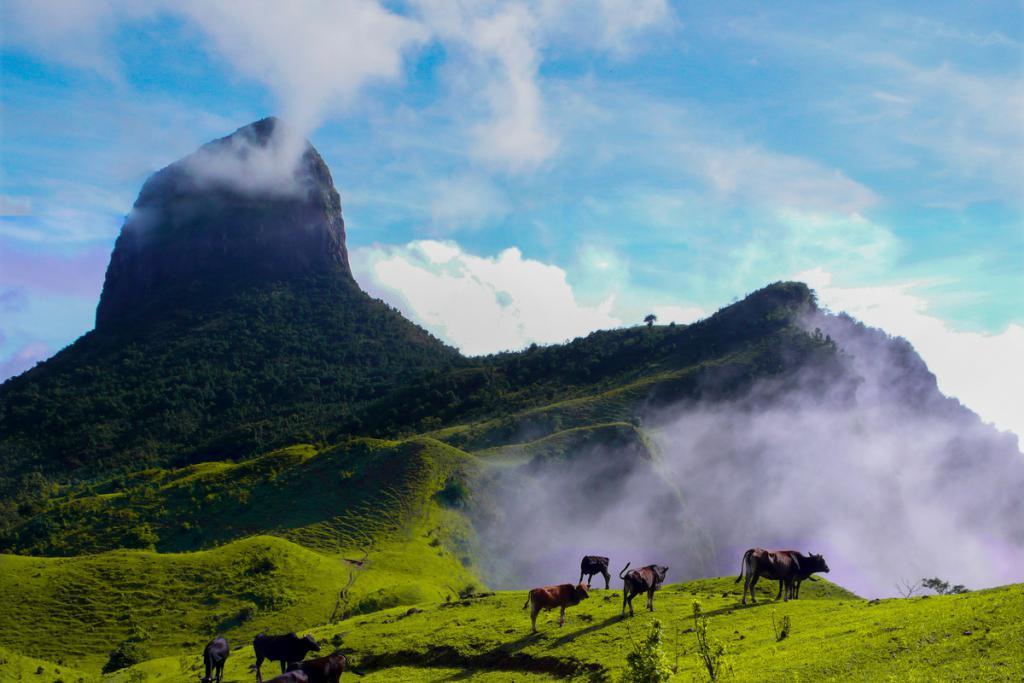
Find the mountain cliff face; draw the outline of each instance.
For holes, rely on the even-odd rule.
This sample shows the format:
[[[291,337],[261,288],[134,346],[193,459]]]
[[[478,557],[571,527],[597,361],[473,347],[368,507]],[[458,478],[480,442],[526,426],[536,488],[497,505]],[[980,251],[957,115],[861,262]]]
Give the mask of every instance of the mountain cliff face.
[[[145,183],[123,227],[112,254],[96,316],[98,330],[155,310],[166,312],[166,306],[185,307],[195,298],[234,292],[250,284],[322,274],[353,283],[345,245],[345,230],[339,197],[327,166],[316,150],[304,140],[289,141],[277,119],[267,118],[249,125],[224,138],[209,143],[191,155],[157,172]],[[287,169],[291,145],[300,147],[297,162],[290,170],[278,171],[282,162]]]

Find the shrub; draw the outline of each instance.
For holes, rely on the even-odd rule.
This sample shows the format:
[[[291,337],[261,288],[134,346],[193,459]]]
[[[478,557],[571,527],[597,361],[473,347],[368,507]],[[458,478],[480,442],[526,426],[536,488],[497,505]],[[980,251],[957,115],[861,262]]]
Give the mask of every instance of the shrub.
[[[621,679],[625,683],[660,683],[668,681],[672,675],[672,670],[662,646],[662,629],[660,621],[653,620],[650,631],[644,640],[640,642],[634,642],[632,651],[627,655],[626,664],[626,669]]]
[[[774,608],[771,614],[773,630],[776,641],[780,642],[790,635],[791,623],[789,615],[784,615],[777,625],[775,617],[776,615]]]
[[[709,620],[702,610],[699,600],[694,600],[692,604],[693,608],[694,628],[697,641],[697,655],[710,681],[717,681],[728,669],[725,646],[720,642],[712,638],[709,633]]]
[[[151,658],[151,654],[144,645],[145,635],[140,632],[136,631],[112,651],[102,669],[102,673],[106,674],[123,669],[147,660]]]

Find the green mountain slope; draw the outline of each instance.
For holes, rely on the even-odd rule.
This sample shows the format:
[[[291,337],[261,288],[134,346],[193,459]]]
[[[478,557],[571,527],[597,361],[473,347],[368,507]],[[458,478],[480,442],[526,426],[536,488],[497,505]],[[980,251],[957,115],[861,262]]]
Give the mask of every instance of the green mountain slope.
[[[323,552],[369,547],[421,521],[434,495],[453,473],[472,467],[472,457],[433,439],[422,438],[400,442],[357,438],[323,451],[307,445],[283,449],[238,463],[209,462],[174,470],[151,469],[76,491],[74,496],[55,499],[49,508],[8,532],[9,549],[23,554],[72,555],[122,548],[138,548],[174,552],[202,549],[255,534],[274,534]]]

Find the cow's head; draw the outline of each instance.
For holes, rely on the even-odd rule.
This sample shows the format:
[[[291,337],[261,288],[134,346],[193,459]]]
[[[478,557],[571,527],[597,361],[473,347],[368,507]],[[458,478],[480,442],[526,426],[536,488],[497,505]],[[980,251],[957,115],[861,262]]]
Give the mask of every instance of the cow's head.
[[[654,575],[655,580],[654,582],[655,586],[660,586],[664,581],[669,567],[656,565],[651,565],[650,568]]]
[[[304,643],[309,651],[320,651],[321,647],[312,634],[307,634],[303,639]]]
[[[576,599],[579,601],[589,598],[589,593],[585,584],[581,583],[576,586],[574,590]]]
[[[812,572],[816,572],[829,573],[829,567],[821,554],[810,554],[805,562],[807,565],[806,569]]]

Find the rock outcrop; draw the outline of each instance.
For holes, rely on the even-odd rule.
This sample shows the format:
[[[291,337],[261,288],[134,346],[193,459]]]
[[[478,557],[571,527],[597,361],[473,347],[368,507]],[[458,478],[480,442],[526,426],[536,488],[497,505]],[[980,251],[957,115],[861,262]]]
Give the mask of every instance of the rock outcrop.
[[[117,239],[95,318],[99,330],[156,310],[185,305],[197,299],[229,293],[250,284],[318,274],[332,274],[352,282],[345,244],[345,230],[339,198],[325,161],[307,141],[293,137],[277,119],[267,118],[239,129],[231,135],[207,144],[192,154],[154,174],[143,187]]]

